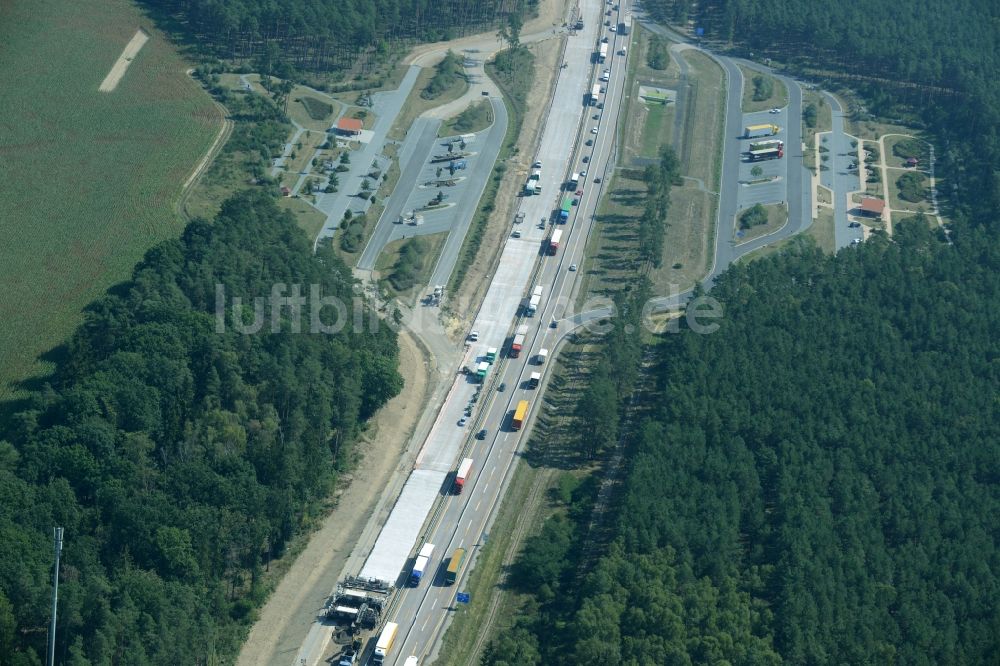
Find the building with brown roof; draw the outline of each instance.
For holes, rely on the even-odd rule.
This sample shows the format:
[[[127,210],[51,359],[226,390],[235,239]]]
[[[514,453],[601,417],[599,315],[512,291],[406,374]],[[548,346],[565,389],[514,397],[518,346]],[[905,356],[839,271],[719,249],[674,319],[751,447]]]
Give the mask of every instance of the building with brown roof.
[[[872,217],[882,217],[885,207],[885,202],[884,200],[872,197],[863,197],[860,203],[860,214]]]
[[[363,124],[360,119],[350,118],[341,118],[337,124],[337,130],[338,134],[349,136],[359,136],[363,128]]]

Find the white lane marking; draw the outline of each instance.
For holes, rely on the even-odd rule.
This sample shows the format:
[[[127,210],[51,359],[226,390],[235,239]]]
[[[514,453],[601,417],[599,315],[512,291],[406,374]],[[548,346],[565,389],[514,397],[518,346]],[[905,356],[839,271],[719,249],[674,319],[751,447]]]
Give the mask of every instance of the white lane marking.
[[[425,621],[421,627],[421,631],[425,631],[426,629],[427,623],[429,622],[430,618],[429,614],[428,616],[425,620]]]
[[[476,504],[475,512],[479,512],[481,504],[481,499],[480,502]]]

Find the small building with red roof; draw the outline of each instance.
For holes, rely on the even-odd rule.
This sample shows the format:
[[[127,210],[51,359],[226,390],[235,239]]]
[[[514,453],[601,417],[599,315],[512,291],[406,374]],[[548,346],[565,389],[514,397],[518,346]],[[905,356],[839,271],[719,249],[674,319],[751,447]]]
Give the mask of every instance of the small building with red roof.
[[[873,197],[863,197],[860,203],[860,214],[872,217],[882,217],[885,207],[885,201],[881,199]]]
[[[352,118],[341,118],[337,124],[337,133],[341,135],[355,137],[359,136],[363,128],[363,123],[360,119]]]

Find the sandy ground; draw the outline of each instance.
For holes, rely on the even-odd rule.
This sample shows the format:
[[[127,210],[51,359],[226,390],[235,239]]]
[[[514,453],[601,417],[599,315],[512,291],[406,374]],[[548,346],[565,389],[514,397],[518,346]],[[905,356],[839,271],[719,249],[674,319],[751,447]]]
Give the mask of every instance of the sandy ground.
[[[132,61],[149,38],[149,34],[140,28],[128,43],[119,57],[99,87],[99,91],[104,92],[112,92],[118,85]]]
[[[446,330],[456,339],[460,339],[468,329],[491,280],[510,221],[519,202],[518,190],[527,177],[532,155],[539,139],[543,117],[547,114],[549,103],[529,105],[522,126],[522,131],[517,143],[517,154],[508,159],[506,172],[495,199],[495,208],[489,219],[477,256],[470,266],[460,289],[452,302],[466,304],[461,313],[453,312],[445,323]],[[528,99],[551,99],[552,90],[557,78],[563,39],[539,42],[530,47],[535,56],[536,74]]]
[[[308,545],[289,568],[261,611],[239,655],[237,665],[246,666],[290,662],[314,620],[316,612],[323,604],[333,587],[399,459],[420,414],[428,393],[428,365],[420,349],[410,335],[401,330],[399,337],[400,349],[400,372],[407,381],[404,390],[377,414],[365,439],[359,446],[365,453],[344,490],[337,496],[337,506],[324,520],[320,529],[310,536]]]

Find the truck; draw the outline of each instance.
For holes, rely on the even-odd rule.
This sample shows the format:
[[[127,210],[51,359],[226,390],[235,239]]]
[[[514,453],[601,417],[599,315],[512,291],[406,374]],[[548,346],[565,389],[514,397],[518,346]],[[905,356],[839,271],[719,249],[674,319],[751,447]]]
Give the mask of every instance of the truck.
[[[598,63],[602,64],[606,62],[608,51],[608,47],[607,43],[602,42],[599,47],[598,56]]]
[[[533,390],[539,386],[541,377],[541,373],[537,372],[532,372],[529,377],[528,388]]]
[[[526,400],[520,400],[517,406],[512,417],[511,425],[514,430],[520,430],[523,425],[525,419],[529,408],[529,402]]]
[[[552,256],[556,255],[561,241],[562,235],[562,229],[556,229],[552,234],[549,240],[548,249],[548,254]]]
[[[384,663],[385,659],[392,647],[395,640],[398,629],[398,624],[389,621],[385,626],[376,644],[372,662],[373,664],[380,665]]]
[[[545,348],[541,348],[538,353],[536,357],[536,362],[538,365],[542,365],[546,362],[548,354],[548,350]]]
[[[541,173],[540,169],[533,171],[528,180],[525,187],[525,195],[541,194],[541,185],[540,181]]]
[[[472,458],[464,458],[457,469],[455,479],[453,486],[453,494],[457,495],[461,494],[463,488],[470,474],[473,463]]]
[[[569,182],[569,185],[575,190],[579,182],[580,174],[574,171],[571,175]]]
[[[422,547],[417,557],[414,565],[411,571],[410,582],[411,586],[418,586],[422,578],[428,567],[429,561],[434,549],[434,545],[426,542]]]
[[[600,92],[600,85],[595,83],[592,87],[589,99],[589,106],[596,106],[597,104]]]
[[[517,329],[515,333],[511,347],[511,351],[510,356],[513,358],[518,358],[520,353],[523,348],[526,335],[528,331],[528,326],[525,324],[521,324]]]
[[[758,124],[758,125],[745,126],[744,138],[749,139],[776,135],[780,130],[779,126],[772,124]]]
[[[448,168],[452,174],[458,170],[467,169],[467,160],[461,159],[463,160],[454,160],[450,163]]]
[[[568,221],[569,217],[572,207],[572,198],[568,197],[563,199],[561,207],[559,213],[559,223],[565,223]]]
[[[481,361],[477,366],[476,375],[480,382],[484,382],[487,375],[489,371],[490,365],[487,361]]]
[[[461,572],[465,558],[466,552],[464,548],[457,548],[454,552],[449,562],[449,565],[446,571],[445,579],[446,585],[451,585],[455,583]]]
[[[404,666],[418,666],[418,657],[410,655],[412,656],[407,657],[406,662],[405,660]]]
[[[631,13],[627,11],[624,16],[623,21],[618,24],[617,33],[624,35],[629,35],[631,31],[632,19]]]
[[[536,313],[538,308],[540,305],[540,296],[532,295],[525,309],[525,315],[529,317],[533,317]]]
[[[491,364],[495,362],[498,354],[498,349],[494,347],[487,348],[486,357],[487,362]]]
[[[755,149],[751,145],[751,149],[748,153],[748,161],[753,162],[775,159],[779,159],[783,157],[783,142],[772,142],[777,145],[770,145]]]

